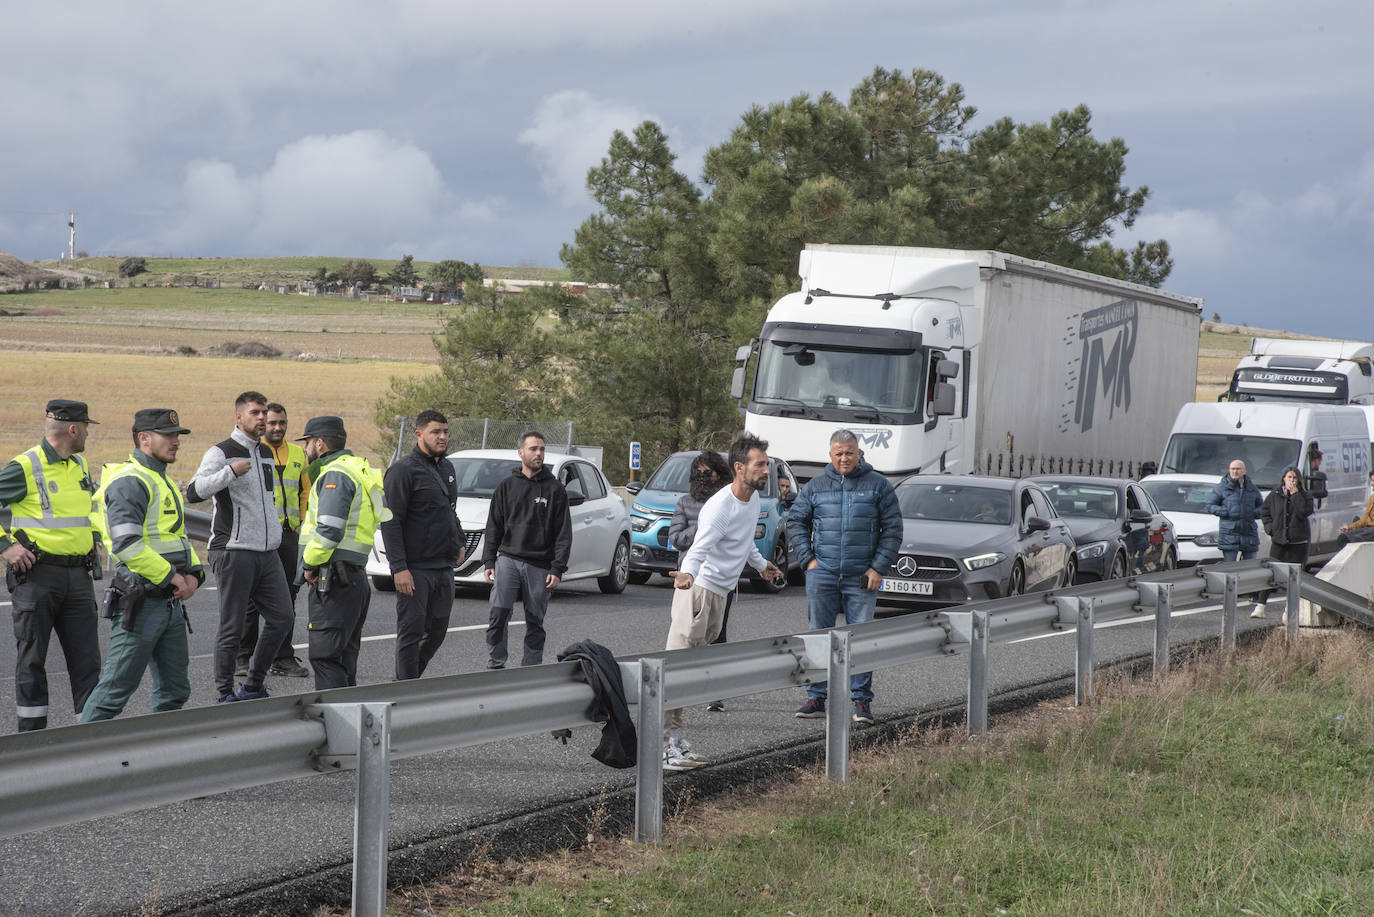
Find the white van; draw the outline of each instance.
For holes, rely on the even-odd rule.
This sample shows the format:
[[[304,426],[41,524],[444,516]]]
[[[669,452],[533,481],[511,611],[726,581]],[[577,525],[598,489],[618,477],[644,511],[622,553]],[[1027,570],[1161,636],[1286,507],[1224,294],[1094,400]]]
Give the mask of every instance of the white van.
[[[1317,510],[1311,520],[1312,536],[1309,559],[1318,563],[1337,553],[1339,527],[1361,514],[1369,495],[1370,442],[1371,433],[1364,409],[1352,406],[1264,402],[1186,403],[1177,415],[1158,471],[1162,474],[1180,473],[1213,475],[1218,482],[1227,472],[1228,464],[1237,457],[1245,462],[1249,477],[1265,495],[1278,485],[1283,469],[1296,464],[1306,477],[1311,470],[1307,459],[1315,447],[1324,454],[1321,470],[1326,476],[1324,496],[1316,486]]]

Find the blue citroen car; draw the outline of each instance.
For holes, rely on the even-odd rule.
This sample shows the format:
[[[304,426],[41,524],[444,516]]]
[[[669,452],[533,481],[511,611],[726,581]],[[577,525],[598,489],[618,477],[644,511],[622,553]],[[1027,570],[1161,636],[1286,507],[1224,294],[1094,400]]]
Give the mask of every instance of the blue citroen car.
[[[689,491],[690,464],[701,450],[675,452],[664,460],[645,482],[632,482],[626,488],[634,497],[630,512],[631,542],[629,582],[637,584],[646,583],[654,572],[664,575],[678,567],[679,553],[669,544],[668,531],[672,515],[680,497]],[[798,566],[788,544],[782,519],[785,511],[778,481],[783,477],[787,478],[792,496],[798,492],[798,483],[787,463],[779,459],[770,459],[770,473],[767,485],[760,493],[760,515],[754,532],[758,550],[781,570],[789,572]],[[751,570],[745,570],[751,582],[761,592],[779,592],[787,585],[786,576],[776,581],[764,580]]]

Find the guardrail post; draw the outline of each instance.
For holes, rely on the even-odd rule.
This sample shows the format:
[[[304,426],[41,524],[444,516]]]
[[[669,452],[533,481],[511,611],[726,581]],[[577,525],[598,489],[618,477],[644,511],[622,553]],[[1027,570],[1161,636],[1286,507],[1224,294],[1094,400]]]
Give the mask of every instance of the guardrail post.
[[[1153,606],[1155,617],[1155,625],[1152,678],[1156,681],[1161,681],[1167,677],[1169,666],[1169,638],[1172,609],[1172,584],[1138,582],[1136,586],[1143,606]]]
[[[1291,647],[1296,640],[1298,635],[1298,620],[1300,604],[1300,578],[1302,565],[1286,563],[1270,563],[1271,579],[1275,585],[1283,585],[1286,589],[1285,639]]]
[[[1236,574],[1202,570],[1206,593],[1211,596],[1221,595],[1223,599],[1223,611],[1221,641],[1221,651],[1228,656],[1235,652],[1236,640],[1238,589],[1238,579]]]
[[[1075,706],[1085,705],[1092,695],[1093,659],[1093,637],[1095,602],[1092,597],[1077,597],[1075,600],[1078,607],[1076,647]]]
[[[359,721],[357,752],[357,796],[354,842],[353,898],[354,914],[360,917],[385,917],[389,835],[390,703],[365,703],[356,705]]]
[[[989,635],[988,612],[974,610],[971,617],[967,711],[968,733],[970,737],[983,736],[988,732],[988,688],[987,684]]]
[[[826,768],[827,778],[836,782],[847,782],[848,772],[848,752],[850,724],[850,633],[846,630],[831,630],[829,634],[827,679],[828,683],[828,699],[826,711]]]
[[[663,735],[664,703],[663,691],[664,679],[664,664],[661,658],[644,657],[639,660],[636,783],[634,840],[643,843],[659,843],[662,839]]]

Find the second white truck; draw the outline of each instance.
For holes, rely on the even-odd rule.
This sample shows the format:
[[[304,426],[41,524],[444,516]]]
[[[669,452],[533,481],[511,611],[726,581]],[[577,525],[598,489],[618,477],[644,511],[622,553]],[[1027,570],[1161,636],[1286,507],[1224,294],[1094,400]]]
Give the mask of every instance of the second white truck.
[[[770,453],[786,460],[803,480],[816,475],[827,463],[828,437],[844,426],[857,433],[866,458],[878,471],[894,478],[921,471],[1022,475],[1050,472],[1134,475],[1142,461],[1157,457],[1179,407],[1194,398],[1202,300],[997,252],[872,246],[808,245],[800,257],[801,290],[784,296],[770,310],[758,340],[740,349],[733,394],[742,399],[748,359],[758,356],[753,385],[744,407],[746,428],[770,442]]]

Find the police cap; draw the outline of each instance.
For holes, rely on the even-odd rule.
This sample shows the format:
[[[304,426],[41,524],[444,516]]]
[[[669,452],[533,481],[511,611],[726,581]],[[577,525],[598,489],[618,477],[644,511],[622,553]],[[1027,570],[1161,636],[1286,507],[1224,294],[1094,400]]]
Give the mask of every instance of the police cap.
[[[54,420],[67,422],[98,423],[89,417],[87,404],[83,402],[63,399],[53,399],[46,404],[46,418]]]
[[[319,437],[338,439],[346,439],[346,433],[343,421],[339,416],[331,415],[312,417],[306,422],[303,434],[295,439],[299,442]]]
[[[176,411],[171,409],[143,409],[136,412],[132,429],[132,433],[145,432],[153,432],[163,434],[188,434],[192,431],[181,426]]]

